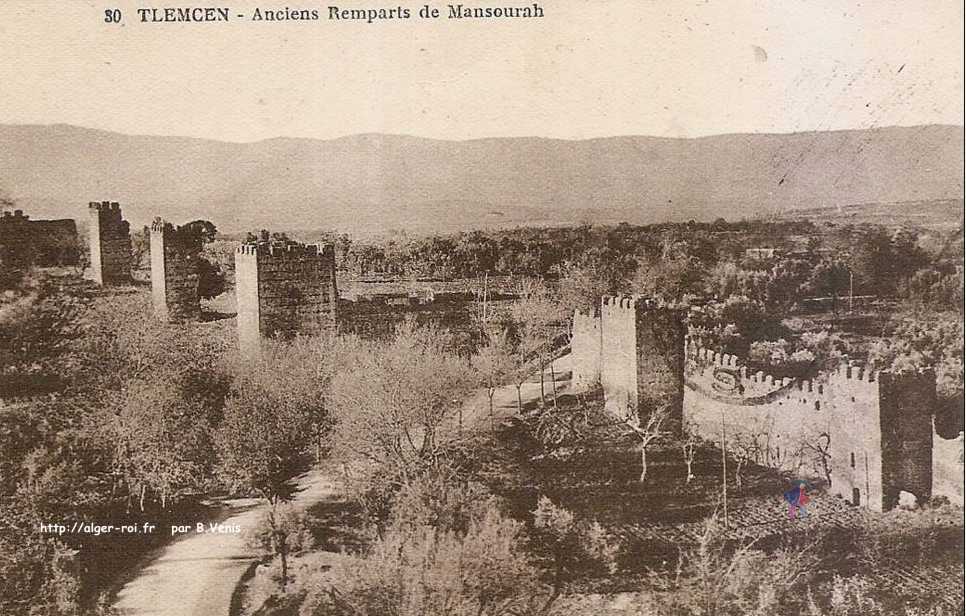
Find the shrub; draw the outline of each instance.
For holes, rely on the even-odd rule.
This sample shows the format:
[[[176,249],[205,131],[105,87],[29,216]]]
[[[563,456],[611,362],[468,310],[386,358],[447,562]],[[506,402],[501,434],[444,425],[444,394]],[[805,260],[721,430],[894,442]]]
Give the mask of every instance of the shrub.
[[[397,526],[390,530],[363,556],[345,558],[328,572],[321,572],[303,584],[306,594],[299,616],[451,616],[457,614],[500,616],[515,611],[534,611],[547,592],[539,582],[537,572],[526,560],[522,546],[522,524],[506,518],[495,509],[490,509],[482,516],[471,520],[465,533],[437,529],[427,526]]]

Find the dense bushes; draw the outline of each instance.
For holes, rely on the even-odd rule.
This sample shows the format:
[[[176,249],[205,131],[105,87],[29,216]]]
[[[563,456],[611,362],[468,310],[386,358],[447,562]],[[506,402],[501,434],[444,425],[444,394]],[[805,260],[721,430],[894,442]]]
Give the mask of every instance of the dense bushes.
[[[533,612],[547,602],[549,590],[539,581],[539,571],[528,562],[523,525],[502,515],[493,500],[465,487],[443,482],[431,472],[424,476],[428,484],[422,487],[404,489],[390,515],[391,523],[381,536],[362,554],[340,558],[330,571],[318,572],[299,584],[306,597],[299,611],[300,616],[344,615],[389,616],[497,615]]]

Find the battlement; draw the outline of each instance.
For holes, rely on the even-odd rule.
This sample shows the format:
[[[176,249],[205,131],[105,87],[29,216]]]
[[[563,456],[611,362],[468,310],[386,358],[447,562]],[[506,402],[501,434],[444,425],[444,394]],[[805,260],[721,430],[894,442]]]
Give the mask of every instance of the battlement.
[[[878,390],[881,372],[868,369],[850,362],[844,363],[834,370],[820,373],[813,379],[800,379],[788,377],[776,377],[760,371],[753,372],[735,355],[718,352],[703,346],[688,337],[685,343],[685,356],[699,365],[725,369],[742,383],[741,390],[750,389],[754,390],[787,388],[793,384],[799,391],[822,395],[830,388],[837,388],[843,391],[855,391],[865,389],[871,394]]]
[[[685,341],[686,369],[685,418],[708,439],[727,430],[734,442],[757,432],[767,432],[772,447],[764,457],[764,464],[801,473],[803,460],[793,452],[800,451],[802,441],[816,442],[825,437],[830,463],[831,489],[844,498],[877,511],[894,507],[901,489],[927,499],[931,489],[931,456],[932,446],[930,414],[935,393],[935,377],[929,369],[910,372],[875,371],[845,361],[835,369],[820,372],[812,379],[778,378],[760,371],[751,372],[739,357],[714,351],[695,339]]]
[[[267,242],[255,242],[242,244],[236,248],[236,253],[242,255],[248,255],[268,257],[276,259],[309,258],[334,256],[334,246],[330,244],[306,244],[289,240],[274,240]]]
[[[112,211],[116,211],[120,212],[120,206],[119,202],[104,201],[100,202],[93,201],[89,203],[89,209],[100,211],[108,212]]]
[[[625,419],[633,408],[640,414],[669,403],[673,413],[705,439],[715,441],[730,432],[727,447],[766,435],[755,462],[799,473],[810,472],[802,444],[825,448],[830,463],[825,469],[832,491],[855,504],[879,511],[895,506],[902,490],[927,499],[933,487],[931,460],[933,445],[931,417],[935,396],[935,375],[929,370],[899,372],[871,370],[847,361],[833,370],[821,371],[811,379],[782,378],[750,369],[740,357],[708,348],[701,339],[685,337],[680,311],[658,307],[655,302],[641,296],[620,296],[601,299],[599,316],[574,312],[572,335],[573,380],[581,387],[592,386],[598,377],[604,392],[605,408]]]
[[[124,231],[116,231],[119,232],[128,233],[128,224],[122,220],[122,214],[119,202],[104,201],[102,202],[89,202],[89,208],[92,218],[98,221],[103,230],[113,233],[115,229]]]
[[[632,311],[647,310],[652,309],[657,307],[656,301],[649,297],[641,295],[625,295],[621,296],[602,296],[601,303],[603,309]]]
[[[237,321],[240,347],[247,356],[258,352],[261,338],[284,337],[299,335],[334,334],[337,328],[338,291],[336,283],[335,252],[333,244],[306,244],[290,240],[280,235],[272,237],[268,231],[261,231],[258,238],[249,235],[249,240],[236,247],[235,257],[236,298],[238,309]]]
[[[197,257],[203,246],[203,239],[196,229],[186,226],[175,226],[156,216],[151,225],[151,272],[152,292],[156,315],[164,321],[179,321],[195,319],[200,316],[200,305],[198,295],[199,276],[197,269]]]
[[[12,211],[7,210],[3,210],[2,215],[0,218],[0,223],[8,223],[6,224],[25,222],[29,222],[29,216],[24,214],[22,210],[17,209]]]
[[[150,228],[152,235],[160,235],[164,239],[163,246],[165,251],[191,254],[200,252],[203,247],[203,239],[196,229],[186,226],[176,226],[157,216],[152,223]]]
[[[130,278],[131,252],[130,230],[129,223],[123,219],[120,203],[111,201],[89,202],[91,271],[95,281],[102,285],[128,282]]]

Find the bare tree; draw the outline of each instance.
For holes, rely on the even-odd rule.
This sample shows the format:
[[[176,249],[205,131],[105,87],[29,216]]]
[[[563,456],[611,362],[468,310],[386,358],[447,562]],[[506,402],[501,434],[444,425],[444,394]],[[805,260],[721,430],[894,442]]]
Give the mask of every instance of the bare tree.
[[[695,477],[692,471],[697,446],[699,439],[695,426],[688,422],[684,422],[682,426],[682,436],[680,444],[687,470],[687,474],[685,483],[689,484]]]
[[[639,481],[645,482],[648,468],[647,463],[647,449],[653,442],[667,434],[663,427],[669,416],[669,410],[667,406],[663,406],[649,413],[646,419],[640,417],[640,414],[629,407],[624,422],[640,439],[640,445],[642,469]]]
[[[464,361],[446,348],[443,333],[432,328],[420,329],[407,325],[398,332],[396,339],[387,344],[373,345],[355,354],[348,367],[333,378],[331,400],[335,423],[332,434],[334,447],[357,460],[364,460],[387,473],[402,485],[408,484],[418,469],[426,465],[435,466],[460,438],[458,423],[462,397],[473,388],[472,374]]]
[[[748,463],[756,462],[760,459],[761,453],[760,434],[756,432],[735,432],[732,439],[730,448],[732,456],[735,462],[734,470],[735,474],[735,481],[737,489],[741,490],[743,486],[743,471]]]
[[[472,360],[474,366],[480,373],[487,393],[490,419],[492,425],[494,411],[493,400],[496,390],[499,386],[504,385],[514,372],[516,366],[512,352],[505,332],[493,333],[487,333],[487,343],[479,349]]]
[[[814,460],[821,470],[827,482],[827,486],[831,486],[832,482],[831,473],[831,456],[829,452],[830,442],[830,435],[824,431],[815,439],[805,438],[802,443],[804,451],[811,451],[814,455]]]
[[[767,614],[786,613],[788,597],[803,593],[812,579],[819,559],[812,547],[821,543],[812,543],[804,548],[785,545],[769,553],[755,548],[756,540],[734,542],[729,539],[720,520],[714,516],[707,520],[693,547],[683,553],[676,587],[663,599],[668,613],[713,616],[742,613]]]
[[[563,307],[555,300],[547,286],[540,281],[524,280],[519,289],[519,299],[511,308],[511,317],[517,328],[520,352],[526,361],[537,360],[540,369],[541,405],[545,398],[545,379],[543,369],[549,362],[551,370],[551,380],[555,381],[554,367],[552,363],[553,343],[557,333],[562,333],[562,328],[557,327],[564,322]],[[555,382],[552,382],[553,404],[557,405]]]

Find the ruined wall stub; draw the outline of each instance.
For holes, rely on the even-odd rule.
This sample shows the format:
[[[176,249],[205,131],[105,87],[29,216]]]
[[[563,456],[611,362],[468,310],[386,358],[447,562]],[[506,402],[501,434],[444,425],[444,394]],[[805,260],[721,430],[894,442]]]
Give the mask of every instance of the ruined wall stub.
[[[165,321],[178,321],[193,320],[200,317],[200,305],[198,293],[199,276],[197,259],[201,249],[200,238],[158,218],[152,224],[150,232],[151,275],[152,293],[155,313],[158,318]]]
[[[262,338],[271,337],[291,338],[296,335],[335,334],[337,327],[338,294],[336,280],[334,247],[329,244],[308,245],[286,240],[268,240],[243,244],[235,251],[235,271],[239,342],[242,352],[249,355],[257,352]]]
[[[104,286],[129,283],[131,279],[131,265],[132,259],[130,230],[128,222],[124,221],[119,203],[115,202],[89,202],[90,267],[92,279],[98,284]]]
[[[20,266],[33,264],[42,267],[48,267],[62,265],[77,265],[80,254],[76,224],[73,219],[43,220],[32,220],[20,210],[3,211],[0,217],[0,257],[6,265]]]

